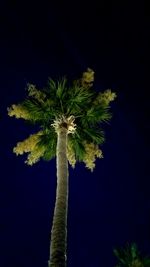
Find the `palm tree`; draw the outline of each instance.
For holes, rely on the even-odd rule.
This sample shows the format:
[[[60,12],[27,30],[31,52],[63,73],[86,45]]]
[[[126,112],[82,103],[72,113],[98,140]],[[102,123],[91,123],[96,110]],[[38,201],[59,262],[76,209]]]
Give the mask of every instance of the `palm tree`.
[[[118,258],[119,262],[116,266],[117,267],[149,267],[150,265],[150,258],[146,257],[142,257],[139,251],[138,250],[137,245],[134,243],[130,244],[127,244],[125,248],[115,249],[114,248],[114,253],[117,258]]]
[[[86,167],[93,171],[96,158],[103,158],[101,149],[99,147],[104,141],[104,134],[100,126],[101,124],[110,120],[111,116],[109,109],[110,102],[114,100],[117,95],[109,89],[102,93],[94,91],[93,87],[94,75],[94,71],[88,68],[82,75],[80,79],[74,81],[68,85],[66,77],[56,82],[49,78],[47,85],[42,90],[38,90],[34,84],[27,84],[27,90],[28,94],[24,101],[19,104],[11,106],[8,110],[8,115],[18,118],[22,118],[34,124],[39,125],[39,131],[29,136],[26,140],[19,142],[13,150],[16,155],[20,155],[24,153],[28,153],[26,164],[31,165],[39,161],[41,158],[45,160],[50,160],[56,156],[57,176],[57,185],[56,198],[51,235],[50,256],[49,267],[66,267],[67,221],[68,199],[68,162],[74,168],[77,161],[85,163]]]

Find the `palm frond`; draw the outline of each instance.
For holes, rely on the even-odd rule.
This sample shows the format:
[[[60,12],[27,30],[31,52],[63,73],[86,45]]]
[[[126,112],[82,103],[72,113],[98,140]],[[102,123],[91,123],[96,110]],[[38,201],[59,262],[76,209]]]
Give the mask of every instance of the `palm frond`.
[[[86,138],[86,140],[88,140],[95,143],[96,144],[101,144],[103,143],[105,139],[104,137],[104,133],[103,131],[99,129],[90,128],[86,129],[87,128],[83,129],[83,134],[85,134]]]
[[[37,100],[38,102],[43,103],[44,103],[45,97],[46,99],[46,95],[42,90],[38,90],[34,84],[27,83],[29,84],[27,84],[28,96],[30,97]]]
[[[77,115],[82,114],[83,110],[87,108],[88,105],[91,101],[93,96],[93,92],[90,90],[86,89],[83,87],[74,85],[73,87],[69,88],[68,92],[67,93],[68,95],[66,104],[67,106],[67,114],[72,114]]]
[[[78,137],[76,132],[74,135],[70,135],[70,141],[72,144],[73,149],[75,153],[75,156],[76,160],[81,161],[83,160],[85,153],[85,149],[84,145],[82,141],[79,137],[79,135]]]
[[[40,103],[36,100],[32,99],[26,99],[23,103],[24,108],[29,112],[31,119],[34,122],[46,123],[47,122],[50,126],[49,122],[55,118],[61,111],[59,105],[58,107],[53,105],[51,107],[51,100],[44,101],[46,102],[44,103]]]
[[[37,147],[44,148],[44,154],[42,158],[45,160],[50,160],[56,156],[57,137],[57,136],[53,128],[49,129],[51,130],[43,131],[43,134],[41,135],[37,144]]]
[[[130,244],[127,244],[125,248],[114,249],[113,251],[119,262],[118,266],[123,267],[137,267],[135,266],[142,267],[148,267],[150,263],[150,259],[149,257],[145,257],[141,256],[141,255],[138,249],[136,244],[134,243]]]
[[[150,265],[150,257],[146,256],[148,257],[146,257],[143,259],[143,263],[144,267],[149,267]]]
[[[31,118],[35,121],[38,120],[42,120],[44,118],[45,114],[43,107],[38,101],[31,99],[26,99],[23,103],[23,105],[30,114]]]
[[[66,78],[62,78],[61,80],[57,82],[57,86],[56,95],[59,99],[63,100],[64,97],[67,90],[67,82]]]
[[[53,96],[51,97],[56,96],[57,87],[57,83],[53,80],[54,79],[48,78],[48,81],[46,87],[44,87],[43,91],[44,89],[44,93],[45,91],[48,96]]]
[[[98,123],[104,122],[108,122],[111,118],[112,117],[108,107],[105,107],[97,106],[94,105],[88,109],[86,114],[85,119],[90,123],[94,124],[100,122]]]

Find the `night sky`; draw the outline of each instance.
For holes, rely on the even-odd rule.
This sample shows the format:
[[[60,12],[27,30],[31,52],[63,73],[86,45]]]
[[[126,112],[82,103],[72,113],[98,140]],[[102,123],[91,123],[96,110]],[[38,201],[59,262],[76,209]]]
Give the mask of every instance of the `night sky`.
[[[118,97],[111,105],[113,114],[111,122],[104,127],[106,134],[106,141],[102,147],[104,158],[96,161],[96,167],[93,173],[87,170],[83,164],[77,164],[75,170],[70,168],[68,232],[68,267],[114,267],[116,260],[113,254],[113,248],[122,246],[128,242],[137,242],[139,248],[144,254],[150,254],[150,203],[149,154],[149,142],[150,128],[148,112],[149,107],[147,69],[148,63],[148,48],[147,41],[149,33],[148,24],[148,17],[144,8],[144,1],[128,1],[118,4],[115,0],[112,5],[107,1],[100,1],[99,7],[95,1],[81,5],[71,1],[69,5],[65,4],[39,4],[32,5],[22,1],[11,1],[11,4],[1,0],[0,9],[0,124],[1,143],[0,164],[1,168],[0,183],[0,267],[47,267],[49,252],[50,233],[55,197],[56,180],[55,167],[55,159],[50,162],[41,161],[32,167],[24,164],[25,156],[16,157],[11,151],[17,142],[23,140],[36,130],[33,126],[26,124],[23,120],[7,117],[7,107],[14,103],[21,102],[25,96],[25,87],[28,82],[36,84],[41,89],[46,83],[49,76],[56,79],[65,75],[71,80],[79,77],[88,66],[95,71],[95,89],[101,91],[110,88],[116,92]]]

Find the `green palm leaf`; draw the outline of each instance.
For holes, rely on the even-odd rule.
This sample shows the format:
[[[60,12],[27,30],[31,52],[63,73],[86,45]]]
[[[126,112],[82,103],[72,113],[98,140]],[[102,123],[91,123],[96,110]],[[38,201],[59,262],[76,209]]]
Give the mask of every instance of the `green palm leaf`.
[[[58,81],[57,86],[56,95],[59,99],[63,100],[64,96],[65,97],[67,89],[68,89],[67,86],[67,82],[66,78],[61,79],[63,80]]]
[[[53,79],[49,78],[47,84],[47,85],[48,86],[44,87],[44,92],[48,95],[46,96],[51,97],[56,96],[57,86],[57,84]]]
[[[75,136],[70,136],[70,140],[72,144],[75,154],[75,156],[76,160],[81,161],[83,160],[85,153],[85,149],[82,141],[78,135],[77,134],[76,132],[74,135]]]
[[[22,105],[27,109],[31,116],[32,120],[36,121],[40,121],[44,119],[46,115],[46,114],[45,110],[46,111],[43,105],[37,101],[33,99],[28,99],[24,101]]]
[[[117,266],[124,267],[149,267],[150,262],[150,258],[148,257],[142,257],[139,251],[138,250],[137,245],[134,243],[130,244],[127,244],[125,248],[114,249],[113,251],[119,262]]]
[[[80,86],[72,86],[74,87],[70,87],[68,91],[68,96],[66,104],[67,106],[67,116],[68,114],[81,115],[83,111],[83,110],[87,108],[87,105],[91,102],[93,94],[93,92],[87,89]]]
[[[43,148],[44,146],[45,153],[44,151],[43,159],[46,160],[50,160],[56,156],[56,150],[57,140],[57,136],[53,128],[49,129],[51,130],[45,130],[41,136],[40,135],[39,142],[37,144],[38,147]]]
[[[89,128],[87,129],[83,129],[83,133],[85,133],[86,139],[97,144],[101,144],[103,143],[105,139],[104,138],[104,132],[101,130],[94,130],[93,128]]]
[[[109,109],[108,107],[92,106],[91,108],[87,110],[86,116],[86,120],[90,123],[94,124],[98,122],[100,123],[101,122],[108,122],[111,118],[111,112],[110,114]]]

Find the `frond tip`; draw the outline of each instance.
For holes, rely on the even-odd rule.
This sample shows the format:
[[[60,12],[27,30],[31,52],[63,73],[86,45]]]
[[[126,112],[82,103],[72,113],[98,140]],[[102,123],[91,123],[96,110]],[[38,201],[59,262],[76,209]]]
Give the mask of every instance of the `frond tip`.
[[[117,96],[116,93],[111,91],[111,89],[108,89],[106,90],[102,93],[100,92],[97,97],[95,103],[98,103],[102,105],[102,104],[108,106],[112,100],[113,102]]]
[[[83,72],[81,80],[81,83],[83,87],[91,87],[93,85],[94,79],[94,71],[92,69],[88,68],[87,67],[87,71]]]
[[[85,155],[83,160],[87,168],[91,170],[92,172],[95,167],[95,162],[96,158],[103,158],[102,150],[98,147],[98,145],[93,144],[95,143],[90,143],[84,142],[85,151]]]
[[[40,102],[43,102],[46,97],[46,94],[40,90],[37,90],[35,86],[35,85],[28,83],[27,86],[28,94],[31,98],[32,97]]]
[[[20,104],[17,105],[13,104],[12,106],[7,108],[8,114],[10,117],[15,116],[18,120],[18,118],[22,118],[26,120],[30,119],[30,115],[28,111]]]
[[[29,153],[29,154],[26,161],[24,162],[27,163],[29,165],[33,165],[35,163],[43,156],[44,152],[44,148],[40,147],[37,147],[37,143],[39,142],[39,138],[42,133],[42,131],[40,131],[35,134],[30,135],[28,138],[21,142],[18,142],[16,147],[14,147],[13,152],[17,155],[21,155],[25,153]]]
[[[31,166],[39,161],[41,157],[42,158],[43,157],[45,150],[45,148],[44,147],[40,148],[38,147],[36,148],[28,154],[27,160],[25,162],[26,164]]]

